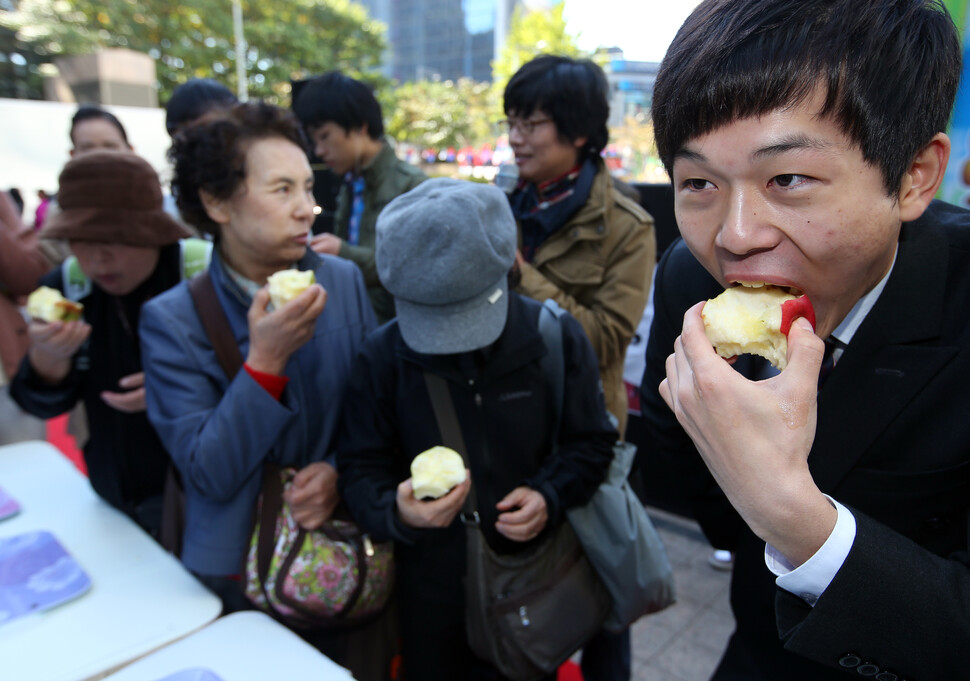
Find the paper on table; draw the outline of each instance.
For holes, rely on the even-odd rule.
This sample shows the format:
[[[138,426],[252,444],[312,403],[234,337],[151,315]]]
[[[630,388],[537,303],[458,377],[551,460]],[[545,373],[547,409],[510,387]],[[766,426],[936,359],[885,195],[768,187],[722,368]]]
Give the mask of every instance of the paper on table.
[[[0,625],[26,614],[51,608],[74,599],[90,589],[90,578],[49,531],[35,531],[6,538],[0,538]]]
[[[180,671],[157,680],[158,681],[223,681],[223,679],[209,669],[201,668],[194,668]]]
[[[21,508],[19,503],[2,488],[0,488],[0,521],[18,514]]]

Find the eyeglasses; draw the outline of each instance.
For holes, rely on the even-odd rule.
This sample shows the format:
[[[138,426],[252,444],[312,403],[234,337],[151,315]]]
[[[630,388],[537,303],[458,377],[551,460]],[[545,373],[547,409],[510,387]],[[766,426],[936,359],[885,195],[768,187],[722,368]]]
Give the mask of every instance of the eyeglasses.
[[[510,135],[513,130],[517,130],[522,136],[531,136],[534,132],[536,127],[543,124],[553,122],[552,118],[532,119],[526,119],[508,118],[500,122]]]

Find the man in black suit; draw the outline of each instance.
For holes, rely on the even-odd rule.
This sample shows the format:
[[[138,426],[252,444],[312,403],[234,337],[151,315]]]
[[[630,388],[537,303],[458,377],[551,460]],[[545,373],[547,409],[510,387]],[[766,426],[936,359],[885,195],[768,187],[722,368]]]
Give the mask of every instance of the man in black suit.
[[[653,115],[659,153],[673,181],[677,219],[684,240],[670,249],[658,267],[653,321],[642,392],[647,433],[642,456],[667,456],[711,543],[736,552],[731,601],[738,625],[714,679],[839,679],[849,674],[886,681],[970,678],[970,568],[967,554],[970,472],[970,213],[933,201],[949,157],[950,141],[944,133],[961,69],[958,33],[940,3],[933,0],[707,0],[688,18],[665,57],[654,90]],[[766,282],[809,295],[816,313],[817,327],[798,319],[789,334],[788,367],[780,373],[746,355],[731,365],[716,355],[702,328],[702,302],[737,282]],[[831,356],[836,362],[822,390],[818,386],[821,366]]]

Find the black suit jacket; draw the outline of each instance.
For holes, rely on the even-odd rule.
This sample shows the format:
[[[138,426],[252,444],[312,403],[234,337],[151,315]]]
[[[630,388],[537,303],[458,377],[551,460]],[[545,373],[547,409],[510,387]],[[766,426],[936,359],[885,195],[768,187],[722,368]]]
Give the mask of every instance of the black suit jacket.
[[[680,242],[668,251],[658,267],[655,306],[642,393],[647,436],[640,456],[663,456],[692,502],[699,522],[714,546],[736,550],[731,601],[738,625],[715,679],[811,680],[847,678],[844,672],[887,680],[970,679],[970,561],[967,554],[970,505],[970,212],[935,201],[918,221],[903,225],[896,263],[883,293],[856,333],[819,395],[817,433],[808,463],[819,488],[851,509],[857,521],[857,537],[848,558],[814,608],[774,585],[774,577],[763,563],[764,543],[746,528],[714,483],[693,446],[656,390],[665,375],[664,363],[682,326],[684,312],[697,301],[713,297],[722,289]],[[741,357],[734,368],[753,377],[757,358]]]

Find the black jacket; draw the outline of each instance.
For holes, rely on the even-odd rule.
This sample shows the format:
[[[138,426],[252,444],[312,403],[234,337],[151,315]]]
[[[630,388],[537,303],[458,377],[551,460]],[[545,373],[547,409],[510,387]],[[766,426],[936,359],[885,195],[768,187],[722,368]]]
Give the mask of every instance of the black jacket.
[[[441,376],[448,381],[468,452],[482,523],[489,543],[498,551],[511,552],[528,545],[509,541],[495,531],[496,503],[516,486],[526,485],[543,493],[549,509],[548,529],[564,521],[563,509],[586,502],[606,475],[617,434],[608,421],[599,384],[596,359],[580,325],[568,315],[563,316],[565,375],[564,405],[558,452],[550,456],[553,440],[554,401],[538,360],[546,351],[537,327],[540,304],[511,293],[508,322],[500,338],[484,351],[437,356],[415,353],[404,344],[396,320],[384,325],[370,336],[354,367],[344,405],[343,427],[337,454],[340,489],[356,520],[378,539],[396,539],[400,585],[435,600],[460,601],[464,559],[463,531],[458,518],[448,529],[420,530],[404,526],[397,518],[395,499],[397,484],[410,477],[409,464],[418,453],[442,443],[423,377],[424,370]]]
[[[80,301],[84,306],[84,319],[92,328],[91,335],[74,357],[71,371],[60,384],[48,385],[37,376],[25,357],[10,387],[11,395],[25,411],[41,418],[51,418],[71,410],[80,399],[84,401],[90,434],[83,451],[91,484],[101,497],[130,516],[150,531],[156,529],[160,520],[161,496],[169,459],[145,413],[125,414],[107,405],[99,395],[104,391],[121,392],[117,382],[124,376],[142,371],[138,333],[140,311],[143,303],[179,282],[181,275],[178,243],[162,248],[156,268],[146,281],[130,294],[121,297],[109,295],[92,282],[92,291]],[[64,291],[62,270],[58,268],[45,275],[40,284]]]
[[[655,294],[655,316],[647,350],[647,365],[642,390],[646,435],[640,456],[667,456],[685,493],[694,501],[699,522],[715,546],[736,551],[731,600],[738,627],[715,678],[818,681],[863,676],[924,681],[968,678],[970,623],[970,561],[967,556],[970,503],[970,212],[935,201],[919,220],[903,225],[896,262],[883,292],[855,334],[818,396],[818,426],[808,463],[819,489],[850,508],[857,521],[856,539],[846,561],[814,607],[777,586],[764,561],[764,544],[743,523],[717,488],[693,446],[656,390],[688,306],[722,291],[681,242],[670,249],[658,267]],[[734,367],[749,377],[757,375],[751,357],[741,357]]]

